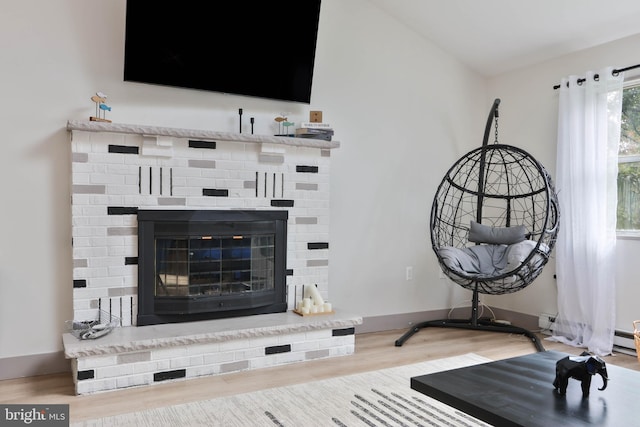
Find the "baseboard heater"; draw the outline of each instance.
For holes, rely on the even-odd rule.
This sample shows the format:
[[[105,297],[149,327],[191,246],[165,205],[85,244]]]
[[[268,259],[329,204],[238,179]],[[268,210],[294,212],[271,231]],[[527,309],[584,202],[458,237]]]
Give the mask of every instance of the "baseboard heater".
[[[616,330],[614,333],[614,349],[619,352],[632,355],[636,355],[635,341],[633,333],[622,331]]]

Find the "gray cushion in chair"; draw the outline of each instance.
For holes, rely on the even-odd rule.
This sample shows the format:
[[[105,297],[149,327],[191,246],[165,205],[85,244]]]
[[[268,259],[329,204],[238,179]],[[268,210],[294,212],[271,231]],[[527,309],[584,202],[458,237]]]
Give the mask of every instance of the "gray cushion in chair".
[[[471,220],[468,240],[475,243],[498,244],[508,245],[521,242],[525,239],[526,233],[526,229],[524,225],[520,225],[511,227],[493,227],[480,224]]]
[[[443,263],[454,273],[460,273],[482,279],[498,276],[520,268],[525,260],[536,247],[537,242],[529,240],[525,240],[521,242],[509,245],[478,245],[461,249],[447,246],[440,248],[438,253]],[[543,254],[550,252],[547,245],[541,244],[536,254],[528,264],[527,268],[535,270],[543,258]]]
[[[439,253],[443,261],[451,270],[481,277],[489,277],[497,275],[500,271],[504,269],[507,263],[505,255],[508,247],[503,245],[480,245],[462,249],[451,247],[446,247],[440,248]]]

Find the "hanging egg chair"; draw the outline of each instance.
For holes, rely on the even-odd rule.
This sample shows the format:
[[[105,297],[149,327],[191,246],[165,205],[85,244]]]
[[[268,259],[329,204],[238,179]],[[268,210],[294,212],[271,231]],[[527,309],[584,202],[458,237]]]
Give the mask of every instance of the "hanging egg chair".
[[[455,283],[473,292],[471,318],[426,321],[416,325],[395,342],[398,347],[425,326],[454,327],[521,334],[529,337],[540,351],[545,350],[535,335],[526,329],[478,318],[478,294],[499,295],[516,292],[531,284],[540,274],[548,261],[556,241],[559,225],[558,199],[550,176],[540,162],[520,148],[498,143],[498,108],[500,100],[496,99],[489,114],[482,146],[469,152],[454,163],[445,175],[436,192],[431,209],[430,228],[432,246],[443,273]],[[495,143],[488,144],[491,125],[495,120]]]

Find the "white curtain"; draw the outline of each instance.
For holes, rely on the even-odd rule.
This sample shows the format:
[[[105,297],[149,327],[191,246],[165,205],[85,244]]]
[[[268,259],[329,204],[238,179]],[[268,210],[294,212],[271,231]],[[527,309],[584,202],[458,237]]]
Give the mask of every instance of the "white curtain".
[[[578,83],[579,76],[572,76],[562,79],[559,96],[559,106],[556,185],[560,207],[560,229],[556,246],[556,258],[558,297],[558,314],[552,339],[578,347],[587,348],[589,352],[602,356],[612,353],[615,324],[615,297],[616,291],[615,270],[617,183],[617,158],[620,129],[623,75],[612,76],[612,68],[586,73],[584,82]]]

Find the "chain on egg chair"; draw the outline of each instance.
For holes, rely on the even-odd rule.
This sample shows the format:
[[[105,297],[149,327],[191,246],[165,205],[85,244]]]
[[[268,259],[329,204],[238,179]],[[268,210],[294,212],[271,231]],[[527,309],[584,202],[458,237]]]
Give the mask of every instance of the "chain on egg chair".
[[[487,121],[482,147],[473,150],[462,157],[449,169],[438,188],[432,206],[430,224],[432,247],[444,274],[458,285],[473,291],[471,318],[434,320],[418,323],[395,342],[398,347],[424,327],[450,327],[521,334],[531,339],[539,352],[545,350],[535,335],[526,329],[478,317],[479,294],[500,295],[516,292],[530,284],[542,271],[554,247],[559,227],[559,213],[557,196],[550,176],[539,162],[525,151],[516,147],[498,143],[498,107],[501,101],[496,98]],[[495,120],[495,144],[488,144],[491,125]]]

